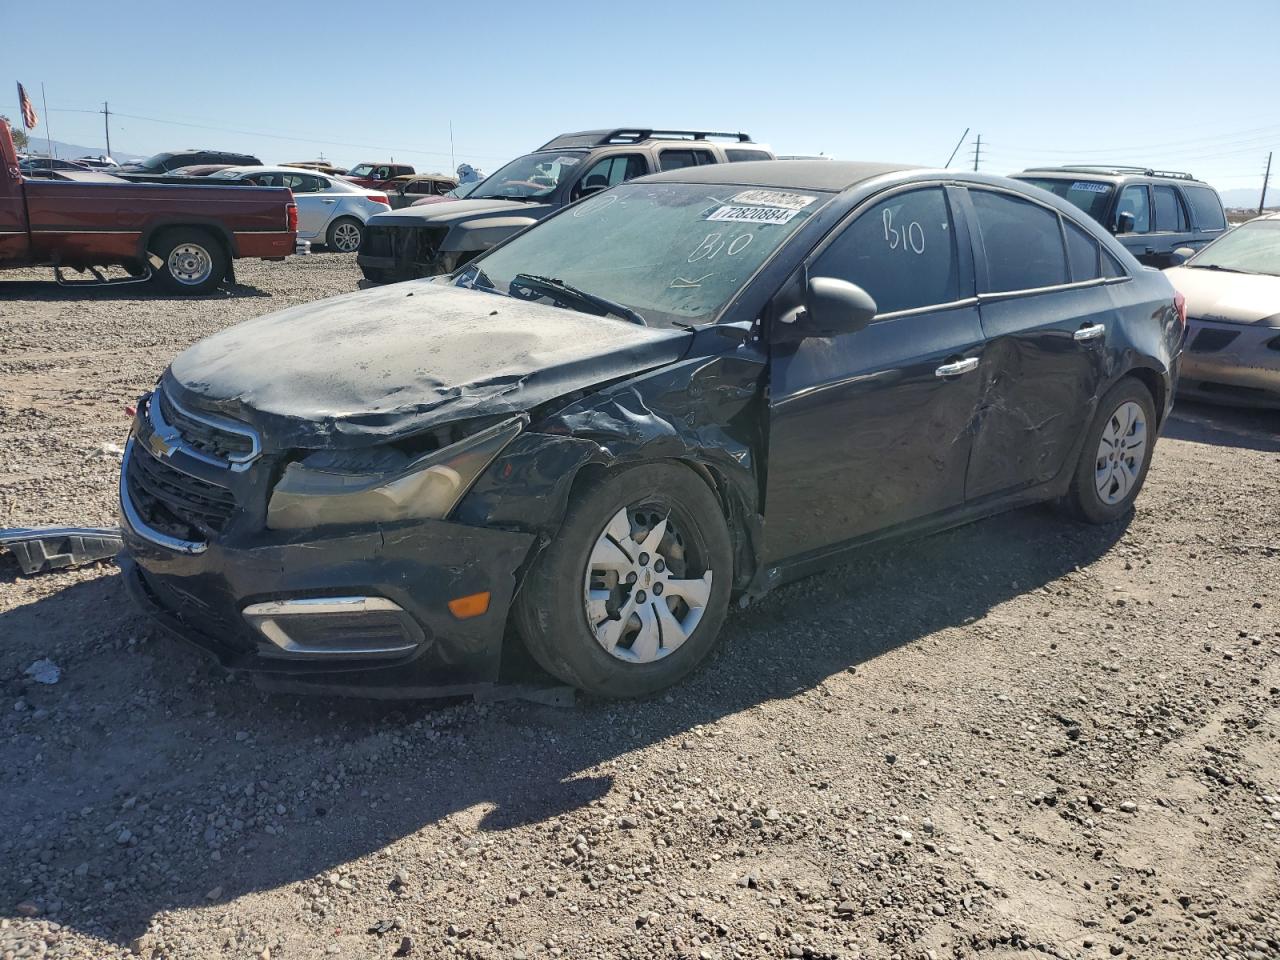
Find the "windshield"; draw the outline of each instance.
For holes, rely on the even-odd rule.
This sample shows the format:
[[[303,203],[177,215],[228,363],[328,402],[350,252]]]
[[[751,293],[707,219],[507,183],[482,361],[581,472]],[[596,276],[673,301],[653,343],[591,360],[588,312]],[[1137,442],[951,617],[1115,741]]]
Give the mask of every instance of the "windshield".
[[[1069,202],[1084,211],[1097,222],[1105,222],[1107,211],[1114,188],[1112,184],[1102,181],[1050,178],[1017,177],[1022,181],[1044,189]]]
[[[460,184],[447,192],[444,196],[455,199],[467,198],[480,186],[483,181],[475,181],[465,184]]]
[[[164,170],[166,162],[172,158],[174,154],[170,152],[165,152],[154,155],[144,160],[136,162],[133,166],[153,170]]]
[[[373,171],[376,165],[366,163],[364,164],[359,164],[350,170],[348,175],[356,177],[368,177]]]
[[[587,155],[585,151],[567,151],[529,154],[509,163],[484,180],[481,186],[469,196],[473,199],[493,198],[501,199],[545,198],[552,194],[562,178],[570,176]]]
[[[813,191],[780,191],[708,184],[630,183],[600,193],[535,226],[463,268],[450,283],[596,313],[605,311],[586,300],[609,301],[640,315],[651,326],[712,322],[723,308],[773,252],[830,198],[830,194]]]
[[[1219,269],[1242,272],[1280,276],[1280,220],[1254,220],[1237,227],[1212,243],[1187,261],[1187,266],[1208,269]]]

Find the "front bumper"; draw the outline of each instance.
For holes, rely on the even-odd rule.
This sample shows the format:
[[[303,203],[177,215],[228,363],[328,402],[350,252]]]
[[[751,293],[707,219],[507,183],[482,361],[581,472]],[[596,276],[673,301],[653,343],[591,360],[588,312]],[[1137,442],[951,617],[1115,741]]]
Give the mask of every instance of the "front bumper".
[[[121,500],[124,575],[135,601],[165,627],[209,653],[228,669],[283,677],[324,690],[356,689],[374,696],[428,696],[467,692],[497,681],[507,618],[520,570],[536,538],[531,534],[431,520],[281,533],[244,524],[227,526],[227,534],[198,543],[173,537],[149,526],[133,500],[128,473],[162,460],[134,439],[130,443],[122,469]],[[491,596],[485,613],[462,620],[450,613],[449,600],[484,592]],[[168,469],[197,471],[177,450],[163,464]]]
[[[475,253],[440,250],[446,232],[437,227],[417,227],[393,223],[384,225],[368,224],[356,261],[368,274],[381,275],[387,279],[401,280],[421,278],[450,273]]]
[[[1280,328],[1266,327],[1189,318],[1186,346],[1183,353],[1179,396],[1239,405],[1280,408]]]

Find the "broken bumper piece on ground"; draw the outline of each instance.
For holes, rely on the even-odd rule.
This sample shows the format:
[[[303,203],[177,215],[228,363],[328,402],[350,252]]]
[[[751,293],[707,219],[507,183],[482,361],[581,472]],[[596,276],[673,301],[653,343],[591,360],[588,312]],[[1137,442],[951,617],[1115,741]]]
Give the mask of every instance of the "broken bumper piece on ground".
[[[95,561],[113,558],[123,546],[121,532],[116,528],[43,527],[39,528],[12,528],[0,529],[0,551],[6,549],[15,556],[22,572],[28,575],[82,565]]]

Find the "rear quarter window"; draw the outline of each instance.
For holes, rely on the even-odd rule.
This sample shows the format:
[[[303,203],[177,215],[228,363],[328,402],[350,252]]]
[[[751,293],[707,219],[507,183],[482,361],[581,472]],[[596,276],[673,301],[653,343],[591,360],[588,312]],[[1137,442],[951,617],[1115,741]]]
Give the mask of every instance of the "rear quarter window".
[[[757,150],[737,148],[728,148],[724,151],[728,162],[735,162],[768,160],[772,159],[771,155],[767,152],[762,150]]]
[[[1200,230],[1223,230],[1226,226],[1225,216],[1220,199],[1215,191],[1208,187],[1196,186],[1187,186],[1182,189],[1191,209],[1196,228]]]

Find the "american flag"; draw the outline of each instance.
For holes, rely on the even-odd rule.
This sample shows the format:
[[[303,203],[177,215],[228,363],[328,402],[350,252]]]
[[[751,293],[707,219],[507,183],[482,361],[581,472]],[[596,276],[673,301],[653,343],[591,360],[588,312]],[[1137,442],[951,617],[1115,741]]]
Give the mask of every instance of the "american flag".
[[[38,124],[38,116],[22,84],[19,82],[17,86],[18,97],[24,125],[28,129],[34,129]]]

